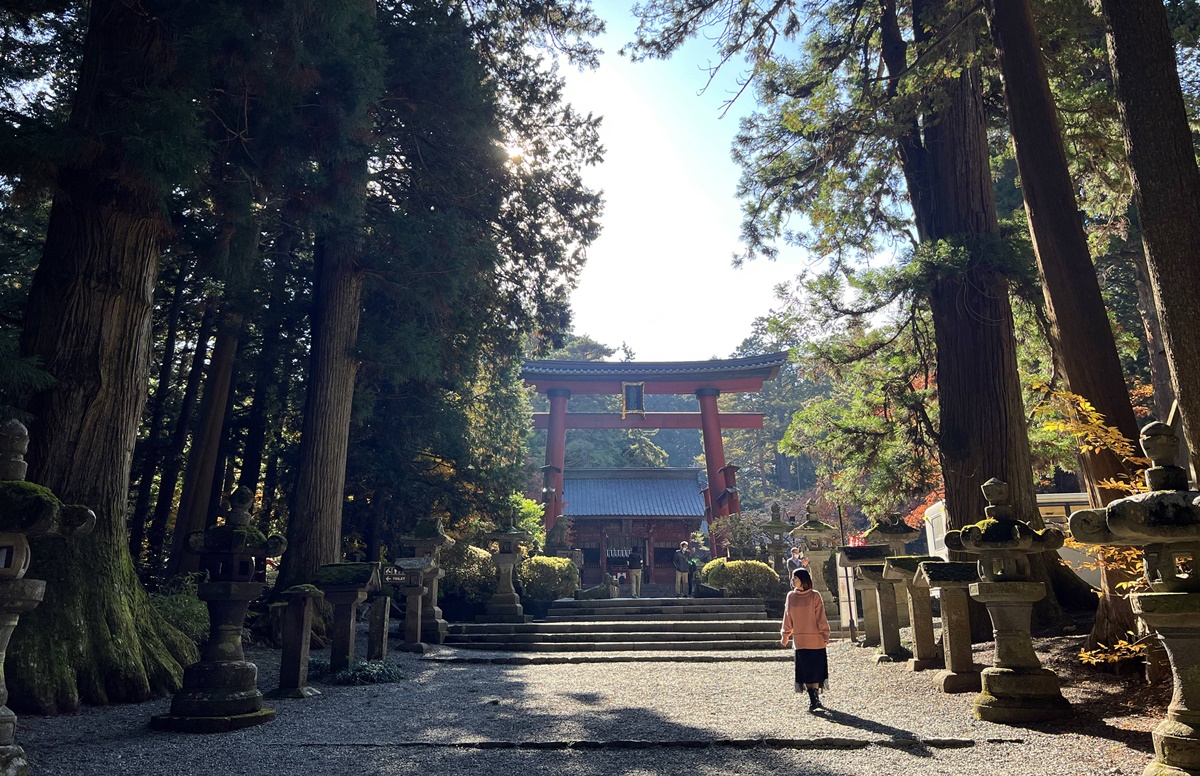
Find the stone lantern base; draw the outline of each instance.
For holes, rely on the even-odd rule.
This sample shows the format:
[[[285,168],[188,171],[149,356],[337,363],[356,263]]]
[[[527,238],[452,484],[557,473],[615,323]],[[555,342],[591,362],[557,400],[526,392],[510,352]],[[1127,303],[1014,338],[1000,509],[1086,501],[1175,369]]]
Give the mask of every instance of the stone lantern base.
[[[183,689],[174,697],[170,713],[155,715],[151,718],[151,729],[177,732],[216,733],[232,731],[272,721],[276,715],[276,710],[262,706],[263,696],[256,687],[257,668],[254,664],[243,661],[198,662],[185,669]]]
[[[974,714],[981,720],[1006,724],[1049,721],[1069,716],[1071,712],[1070,703],[1061,695],[1059,680],[1054,672],[1041,668],[1004,668],[990,667],[983,670],[980,676],[982,688],[974,703]]]

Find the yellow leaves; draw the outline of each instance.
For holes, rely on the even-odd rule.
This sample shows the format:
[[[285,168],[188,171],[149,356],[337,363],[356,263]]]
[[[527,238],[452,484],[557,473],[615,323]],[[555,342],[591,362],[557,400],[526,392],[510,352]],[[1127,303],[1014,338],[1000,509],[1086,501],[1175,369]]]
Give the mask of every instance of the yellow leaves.
[[[1149,460],[1137,454],[1133,442],[1125,437],[1114,427],[1107,424],[1103,415],[1084,397],[1067,391],[1052,391],[1047,383],[1034,383],[1034,389],[1046,393],[1046,400],[1033,411],[1043,417],[1043,427],[1052,432],[1069,434],[1075,438],[1081,452],[1095,455],[1110,452],[1120,459],[1126,470],[1113,478],[1106,479],[1098,483],[1099,487],[1131,494],[1146,491],[1141,476],[1143,471],[1151,465]]]
[[[1121,639],[1112,645],[1098,644],[1098,648],[1094,650],[1080,650],[1079,659],[1083,664],[1096,665],[1104,663],[1113,663],[1124,660],[1145,657],[1149,647],[1149,640],[1154,636],[1150,634],[1139,637],[1131,631],[1126,634],[1133,640]]]

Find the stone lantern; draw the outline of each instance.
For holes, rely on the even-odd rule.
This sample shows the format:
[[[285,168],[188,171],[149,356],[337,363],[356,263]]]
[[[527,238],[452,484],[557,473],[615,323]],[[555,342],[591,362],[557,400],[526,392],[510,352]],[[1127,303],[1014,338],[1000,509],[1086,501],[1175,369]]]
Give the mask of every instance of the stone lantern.
[[[1030,555],[1060,549],[1065,538],[1057,529],[1036,530],[1016,516],[1008,484],[993,477],[981,487],[988,504],[984,521],[946,533],[946,546],[952,550],[977,554],[980,581],[969,586],[970,597],[985,604],[993,624],[996,646],[993,666],[983,670],[981,677],[982,688],[974,703],[975,715],[981,720],[1004,723],[1038,722],[1060,718],[1070,713],[1069,702],[1061,695],[1057,675],[1042,666],[1033,648],[1030,629],[1033,604],[1045,596],[1045,583],[1031,581]]]
[[[891,581],[883,582],[884,563],[890,551],[886,545],[871,545],[861,546],[849,545],[838,548],[838,563],[840,567],[854,569],[855,578],[854,583],[855,590],[862,591],[864,636],[862,647],[884,646],[884,654],[899,653],[899,626],[896,616],[895,586]],[[888,635],[886,642],[882,637],[885,626]],[[881,617],[881,610],[887,618]]]
[[[529,538],[529,534],[516,528],[510,521],[507,525],[500,527],[484,536],[489,545],[495,543],[498,549],[493,558],[497,569],[498,581],[497,588],[486,608],[486,614],[476,617],[477,621],[484,623],[528,623],[533,618],[523,614],[523,609],[513,584],[514,565],[521,560],[520,544]]]
[[[155,729],[203,733],[224,732],[252,726],[273,720],[276,711],[262,706],[263,697],[257,688],[257,667],[245,659],[242,644],[242,630],[249,603],[261,595],[264,585],[254,580],[256,558],[278,557],[287,546],[283,536],[267,537],[250,523],[251,491],[241,486],[230,498],[230,508],[224,525],[190,533],[187,538],[188,550],[200,555],[200,571],[207,572],[209,581],[198,585],[198,596],[207,603],[210,617],[210,634],[199,662],[185,668],[182,689],[173,697],[170,713],[152,716],[151,727]]]
[[[423,585],[426,589],[422,599],[422,642],[443,645],[449,625],[442,616],[442,610],[437,606],[438,596],[438,581],[445,576],[445,570],[440,567],[440,554],[443,549],[454,545],[455,541],[444,533],[441,518],[429,516],[418,521],[411,535],[402,537],[400,541],[403,546],[412,548],[414,557],[431,559],[431,563],[425,573]]]
[[[773,567],[782,580],[790,586],[790,581],[787,576],[785,556],[788,548],[787,538],[793,526],[781,519],[781,510],[778,502],[771,505],[771,519],[759,527],[767,536],[767,547]]]
[[[0,765],[0,769],[7,776],[24,776],[29,770],[23,749],[15,743],[16,716],[7,706],[8,693],[3,672],[3,662],[9,641],[21,614],[37,607],[45,597],[46,581],[24,578],[30,563],[29,536],[80,536],[89,533],[95,525],[96,515],[87,507],[64,505],[47,488],[24,481],[27,466],[23,459],[29,440],[27,429],[19,421],[11,420],[0,427]]]
[[[1152,733],[1156,759],[1144,770],[1145,776],[1168,774],[1194,774],[1200,771],[1200,580],[1200,492],[1189,490],[1187,472],[1175,464],[1181,443],[1169,425],[1155,421],[1141,430],[1141,446],[1153,465],[1144,472],[1149,492],[1136,494],[1110,503],[1106,508],[1074,512],[1069,519],[1073,538],[1088,544],[1144,546],[1144,578],[1150,590],[1130,594],[1133,611],[1156,632],[1169,658],[1173,677],[1173,696],[1165,718]]]
[[[885,545],[889,547],[889,556],[906,556],[906,544],[921,537],[922,531],[907,524],[900,513],[890,513],[873,520],[873,525],[861,535],[863,540],[867,545]],[[901,628],[910,626],[908,596],[906,587],[902,585],[895,592],[898,610],[898,622]]]
[[[813,502],[809,501],[806,505],[806,520],[791,530],[788,534],[793,540],[802,545],[810,562],[809,567],[815,588],[821,594],[828,620],[837,620],[838,610],[833,594],[829,589],[825,579],[824,569],[831,554],[836,551],[840,534],[839,529],[818,519]]]
[[[433,566],[433,559],[426,558],[402,558],[384,569],[384,582],[395,584],[406,601],[403,650],[421,653],[425,652],[425,645],[421,642],[422,599],[427,591],[425,581]]]

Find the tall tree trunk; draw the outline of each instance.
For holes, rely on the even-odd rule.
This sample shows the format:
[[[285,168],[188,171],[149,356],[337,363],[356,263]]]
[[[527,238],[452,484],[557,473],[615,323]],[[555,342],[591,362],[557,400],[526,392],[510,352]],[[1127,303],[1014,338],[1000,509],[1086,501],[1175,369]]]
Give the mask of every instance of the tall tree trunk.
[[[171,382],[176,356],[175,349],[183,296],[187,275],[185,269],[181,267],[177,275],[167,318],[163,355],[160,365],[157,384],[151,404],[151,414],[145,439],[138,442],[141,454],[141,468],[137,498],[130,524],[129,547],[135,566],[142,571],[145,537],[153,480],[161,459],[164,442],[161,438],[164,424],[166,399],[171,390]],[[135,448],[135,461],[139,458]]]
[[[287,535],[288,543],[278,583],[281,588],[309,581],[320,566],[340,558],[341,520],[352,400],[358,361],[354,350],[357,342],[363,279],[357,263],[361,237],[352,231],[319,236],[317,243],[310,374],[305,403],[295,496],[292,500]],[[349,177],[363,183],[365,160],[357,174]],[[363,198],[365,185],[346,194]]]
[[[1029,445],[1016,360],[1016,344],[1007,277],[985,255],[998,230],[990,167],[979,67],[967,66],[946,78],[938,112],[907,123],[913,128],[899,146],[921,242],[948,241],[969,250],[972,259],[966,268],[948,268],[929,264],[929,302],[935,331],[939,412],[939,457],[944,483],[948,527],[957,528],[982,520],[986,503],[979,487],[992,476],[1010,483],[1014,507],[1038,521]],[[947,27],[959,21],[943,0],[930,0],[914,4],[915,39],[928,43],[934,32],[923,25],[938,20]],[[1037,619],[1048,622],[1062,616],[1045,558],[1032,558],[1035,577],[1048,583],[1047,596],[1037,605]],[[888,85],[893,94],[908,57],[894,27],[885,31],[885,58],[894,83]],[[978,32],[968,20],[954,36],[955,61],[972,62],[978,45]],[[975,612],[972,630],[978,637],[991,630],[985,615]],[[918,127],[924,126],[923,143]]]
[[[1076,202],[1057,113],[1050,88],[1029,0],[988,0],[986,13],[997,50],[1022,192],[1041,279],[1056,359],[1061,365],[1067,390],[1086,399],[1131,445],[1138,437],[1138,428]],[[1112,644],[1136,629],[1136,622],[1128,599],[1119,594],[1118,584],[1130,581],[1129,575],[1104,567],[1095,622],[1086,646],[1093,650],[1100,643]],[[1113,450],[1084,448],[1080,454],[1082,473],[1092,507],[1101,507],[1125,495],[1121,490],[1101,487],[1101,483],[1134,472]]]
[[[177,418],[168,449],[163,456],[163,469],[159,481],[159,491],[147,536],[147,560],[145,568],[149,576],[162,578],[162,555],[165,548],[168,521],[175,503],[175,494],[179,476],[182,469],[184,449],[192,426],[192,419],[208,354],[209,333],[215,314],[215,300],[209,300],[205,307],[195,338],[196,344]]]
[[[1141,223],[1148,273],[1161,323],[1164,347],[1181,416],[1186,444],[1194,457],[1200,449],[1200,337],[1195,336],[1200,327],[1200,264],[1200,177],[1180,85],[1173,41],[1162,0],[1100,0],[1107,25],[1109,54],[1123,125],[1135,201]]]
[[[23,617],[7,652],[6,669],[11,707],[49,713],[75,710],[81,701],[98,704],[142,700],[179,687],[183,663],[196,660],[196,650],[184,636],[157,616],[136,576],[124,531],[131,459],[148,383],[153,295],[163,231],[161,181],[146,181],[141,168],[127,163],[113,124],[137,108],[138,90],[158,79],[173,59],[162,20],[142,7],[115,0],[95,0],[91,5],[78,84],[69,125],[90,151],[60,170],[42,258],[32,284],[22,340],[22,353],[39,357],[57,384],[33,397],[28,479],[50,488],[65,501],[89,505],[97,514],[96,528],[87,538],[33,541],[30,577],[48,581],[44,603]]]
[[[187,536],[191,532],[205,530],[213,481],[215,476],[233,369],[243,318],[242,313],[226,309],[219,317],[216,339],[201,402],[200,425],[191,446],[183,488],[175,523],[166,577],[170,579],[180,574],[195,572],[199,567],[199,556],[185,551]]]
[[[1137,296],[1137,308],[1142,321],[1147,349],[1155,414],[1156,418],[1165,422],[1175,401],[1175,392],[1171,380],[1170,368],[1163,343],[1161,326],[1153,289],[1149,276],[1144,248],[1128,253],[1132,266]]]

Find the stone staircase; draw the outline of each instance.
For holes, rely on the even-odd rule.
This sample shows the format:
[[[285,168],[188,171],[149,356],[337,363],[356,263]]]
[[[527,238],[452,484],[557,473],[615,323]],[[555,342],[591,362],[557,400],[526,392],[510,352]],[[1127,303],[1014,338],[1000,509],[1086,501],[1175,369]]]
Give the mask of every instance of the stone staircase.
[[[479,650],[545,652],[692,651],[771,649],[779,647],[779,623],[773,618],[768,618],[763,602],[757,599],[669,598],[618,598],[587,601],[564,599],[554,602],[544,621],[525,624],[501,623],[472,623],[451,625],[445,642],[447,646]]]

